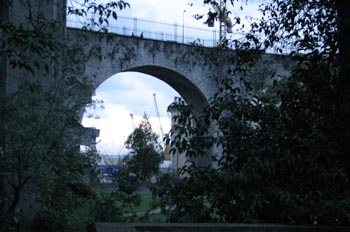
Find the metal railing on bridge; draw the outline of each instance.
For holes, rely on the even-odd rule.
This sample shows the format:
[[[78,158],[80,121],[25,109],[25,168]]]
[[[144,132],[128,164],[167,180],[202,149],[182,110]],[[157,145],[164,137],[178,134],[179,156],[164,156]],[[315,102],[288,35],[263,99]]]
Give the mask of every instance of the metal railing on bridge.
[[[210,47],[217,47],[219,44],[219,32],[216,28],[208,29],[187,26],[183,24],[159,22],[149,20],[119,16],[118,15],[118,20],[105,27],[109,33],[113,33],[126,36],[130,36],[141,37],[155,40],[176,42],[178,43]],[[298,49],[296,47],[284,44],[279,45],[275,45],[275,48],[269,48],[266,53],[275,54],[287,54]],[[67,27],[78,28],[82,28],[85,24],[76,17],[71,16],[67,18]],[[243,39],[246,34],[242,32],[238,32],[230,34],[229,33],[230,39]],[[233,44],[227,46],[233,49]],[[279,47],[284,49],[279,51]]]
[[[185,44],[198,45],[208,47],[214,47],[218,46],[219,40],[219,31],[214,28],[212,30],[208,29],[193,27],[182,25],[175,23],[174,24],[149,20],[119,16],[117,21],[107,26],[106,28],[108,32],[128,36],[142,37],[145,38],[163,41],[168,41],[180,43]],[[74,28],[82,28],[85,24],[76,18],[70,17],[67,20],[67,26]],[[234,37],[238,37],[244,35],[241,33],[236,33]]]

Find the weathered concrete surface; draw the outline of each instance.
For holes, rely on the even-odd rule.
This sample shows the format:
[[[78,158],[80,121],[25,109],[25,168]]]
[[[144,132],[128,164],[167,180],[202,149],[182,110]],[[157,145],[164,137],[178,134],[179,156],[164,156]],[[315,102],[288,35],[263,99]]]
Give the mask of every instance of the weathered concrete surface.
[[[210,223],[96,223],[89,228],[88,232],[132,232],[145,231],[152,232],[154,231],[163,232],[167,231],[172,232],[179,232],[196,231],[200,232],[209,231],[242,232],[350,232],[350,227],[339,227],[317,226],[292,226],[277,224],[232,224]]]
[[[172,87],[187,101],[196,107],[200,108],[207,104],[207,100],[213,93],[213,86],[217,86],[215,82],[215,78],[211,78],[218,68],[215,64],[209,61],[218,55],[215,49],[206,49],[169,42],[164,42],[117,35],[83,31],[69,28],[67,31],[70,41],[78,43],[86,48],[86,54],[93,50],[95,54],[87,60],[85,67],[85,73],[92,81],[94,89],[113,75],[122,72],[129,71],[133,71],[151,75],[165,82]]]
[[[222,78],[226,78],[230,76],[230,70],[233,70],[233,61],[237,58],[237,54],[232,50],[225,50],[214,48],[209,48],[176,43],[167,41],[167,42],[113,34],[109,34],[79,30],[80,29],[67,28],[67,33],[70,42],[77,43],[85,48],[85,54],[90,54],[86,61],[84,69],[86,75],[92,83],[94,90],[102,83],[113,75],[120,72],[133,71],[151,75],[165,82],[177,91],[185,101],[193,106],[196,110],[200,111],[208,103],[208,99],[211,98],[218,88],[218,84]],[[256,71],[251,74],[259,78],[283,75],[287,72],[289,63],[285,57],[273,55],[265,55],[262,61],[250,69]],[[236,82],[243,81],[238,77],[234,77]],[[267,65],[270,69],[265,69]]]

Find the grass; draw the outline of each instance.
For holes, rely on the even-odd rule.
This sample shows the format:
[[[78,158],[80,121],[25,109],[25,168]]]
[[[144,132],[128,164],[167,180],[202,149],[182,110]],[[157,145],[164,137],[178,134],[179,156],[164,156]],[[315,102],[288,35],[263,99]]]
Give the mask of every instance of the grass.
[[[140,205],[136,206],[132,204],[132,209],[131,211],[129,207],[125,207],[123,210],[123,215],[126,217],[130,217],[131,221],[139,222],[143,221],[150,222],[165,222],[166,220],[166,216],[160,213],[159,207],[158,209],[151,208],[154,200],[151,193],[143,193],[145,194],[141,194],[141,198]],[[92,186],[93,190],[99,194],[107,194],[112,192],[115,191],[115,186],[110,184],[97,184]],[[144,217],[148,213],[148,217]],[[136,215],[136,217],[133,216]]]
[[[146,212],[152,210],[152,205],[153,201],[152,194],[143,194],[145,195],[141,195],[141,202],[139,206],[135,207],[135,211],[138,212]]]
[[[165,222],[166,220],[166,216],[160,213],[160,211],[161,210],[152,208],[152,204],[154,200],[152,197],[152,194],[145,194],[141,195],[141,200],[140,205],[136,206],[133,207],[133,212],[136,216],[135,221],[144,220],[148,221],[149,222]],[[147,214],[145,213],[149,213],[147,218],[145,219],[141,219]],[[131,211],[127,210],[127,214],[130,214],[130,212]]]

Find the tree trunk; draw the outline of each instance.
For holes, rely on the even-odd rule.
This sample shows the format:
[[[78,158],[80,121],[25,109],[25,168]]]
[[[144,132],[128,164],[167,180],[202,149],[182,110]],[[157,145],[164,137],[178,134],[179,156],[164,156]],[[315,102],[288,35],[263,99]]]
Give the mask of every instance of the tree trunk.
[[[15,214],[18,204],[20,200],[20,197],[21,193],[20,195],[21,189],[18,187],[14,187],[13,190],[14,191],[13,198],[11,205],[8,210],[6,215],[15,216]]]

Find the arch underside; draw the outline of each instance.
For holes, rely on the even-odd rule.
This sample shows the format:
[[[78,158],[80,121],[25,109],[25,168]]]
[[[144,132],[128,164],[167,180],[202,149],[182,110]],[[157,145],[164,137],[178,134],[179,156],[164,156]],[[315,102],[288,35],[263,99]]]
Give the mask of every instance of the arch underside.
[[[124,71],[131,71],[138,72],[150,75],[155,77],[158,79],[163,81],[176,90],[186,102],[192,106],[196,113],[200,113],[208,103],[206,98],[197,86],[196,86],[184,76],[177,72],[169,69],[157,66],[138,66]]]

